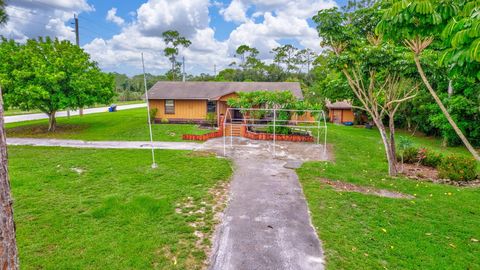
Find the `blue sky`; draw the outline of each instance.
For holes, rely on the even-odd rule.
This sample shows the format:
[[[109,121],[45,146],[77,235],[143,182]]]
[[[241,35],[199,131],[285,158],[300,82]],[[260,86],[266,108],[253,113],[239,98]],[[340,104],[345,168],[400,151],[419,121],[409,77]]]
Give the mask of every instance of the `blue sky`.
[[[338,3],[333,0],[130,0],[126,1],[114,0],[8,0],[7,12],[10,16],[10,22],[0,30],[0,34],[24,43],[26,39],[41,36],[55,36],[61,39],[75,40],[73,29],[73,14],[78,14],[80,29],[80,44],[105,71],[115,71],[132,75],[141,72],[140,52],[145,54],[147,70],[152,73],[164,73],[169,67],[168,61],[163,55],[164,45],[160,35],[163,31],[173,29],[178,31],[192,41],[192,45],[179,53],[186,58],[187,72],[195,74],[202,73],[213,73],[213,65],[217,65],[217,70],[224,68],[235,59],[234,54],[235,48],[242,44],[247,44],[259,48],[261,58],[266,61],[271,61],[270,49],[288,43],[300,48],[308,47],[318,52],[321,51],[317,34],[310,18],[320,9],[344,5],[343,1]]]

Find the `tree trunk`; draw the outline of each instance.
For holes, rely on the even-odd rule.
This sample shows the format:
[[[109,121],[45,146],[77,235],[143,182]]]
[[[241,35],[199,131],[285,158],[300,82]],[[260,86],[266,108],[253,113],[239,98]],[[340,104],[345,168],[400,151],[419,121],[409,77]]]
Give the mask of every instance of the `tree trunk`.
[[[460,138],[466,147],[474,157],[478,161],[480,161],[480,156],[473,147],[456,124],[445,107],[436,93],[431,86],[424,72],[420,62],[419,55],[415,54],[414,58],[419,73],[424,83],[443,113],[454,130]]]
[[[390,117],[389,118],[389,123],[390,143],[390,147],[392,154],[392,155],[396,160],[396,153],[395,136],[395,128],[394,117],[392,116]]]
[[[389,175],[392,176],[396,176],[397,174],[396,157],[393,155],[394,151],[392,151],[392,148],[387,135],[386,129],[384,125],[381,120],[382,119],[374,119],[374,121],[378,128],[384,145],[385,150],[388,163]]]
[[[7,154],[6,137],[4,127],[4,119],[2,93],[0,86],[0,218],[0,269],[18,269],[19,267],[17,246],[15,236],[15,227],[13,213],[13,202],[11,196],[10,185],[8,173],[8,163]]]
[[[56,112],[54,111],[55,112],[48,113],[49,119],[49,124],[48,131],[50,132],[54,132],[56,128],[56,118],[55,116]]]

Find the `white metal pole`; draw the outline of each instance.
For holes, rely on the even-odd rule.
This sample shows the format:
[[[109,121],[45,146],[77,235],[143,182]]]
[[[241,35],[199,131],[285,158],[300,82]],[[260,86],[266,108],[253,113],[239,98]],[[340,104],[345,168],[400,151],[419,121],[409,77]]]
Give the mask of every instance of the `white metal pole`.
[[[321,116],[319,111],[319,113],[317,123],[317,145],[319,144],[320,130],[320,126]]]
[[[229,109],[228,107],[224,117],[223,124],[223,142],[224,152],[224,156],[226,156],[226,134],[225,130],[226,124],[226,120],[229,114]]]
[[[324,138],[324,154],[326,158],[327,152],[327,130],[328,132],[326,121],[326,117],[324,111],[322,111],[323,118],[324,122],[324,133],[325,131]]]
[[[147,105],[147,109],[148,121],[150,137],[151,146],[152,158],[152,168],[156,168],[158,167],[155,161],[155,157],[153,141],[152,129],[151,125],[150,108],[149,104],[148,91],[147,86],[145,69],[143,51],[141,54],[142,62],[142,64],[144,79],[145,96]]]
[[[274,132],[273,137],[273,154],[275,159],[276,155],[276,109],[274,109],[274,121],[273,130]]]

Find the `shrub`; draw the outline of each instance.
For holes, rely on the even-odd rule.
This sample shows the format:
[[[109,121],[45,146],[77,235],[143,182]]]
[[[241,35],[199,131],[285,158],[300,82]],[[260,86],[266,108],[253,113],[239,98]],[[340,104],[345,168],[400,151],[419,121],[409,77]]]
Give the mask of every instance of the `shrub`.
[[[439,167],[439,178],[446,178],[455,181],[468,181],[476,179],[477,175],[476,167],[477,169],[477,163],[475,159],[453,155],[443,158],[441,163]]]
[[[216,123],[217,119],[216,113],[212,112],[208,112],[210,113],[207,113],[206,118],[207,123],[212,127],[214,127]]]
[[[153,124],[155,120],[156,114],[157,116],[158,108],[150,108],[150,123],[152,123]]]
[[[168,124],[169,122],[170,121],[166,118],[162,118],[161,121],[162,124]]]
[[[421,161],[421,163],[422,165],[431,167],[436,168],[439,166],[442,161],[443,157],[443,155],[439,153],[429,150],[425,149],[424,153],[424,157]]]
[[[415,163],[419,161],[418,155],[419,151],[416,147],[408,147],[403,150],[403,159],[404,163]]]

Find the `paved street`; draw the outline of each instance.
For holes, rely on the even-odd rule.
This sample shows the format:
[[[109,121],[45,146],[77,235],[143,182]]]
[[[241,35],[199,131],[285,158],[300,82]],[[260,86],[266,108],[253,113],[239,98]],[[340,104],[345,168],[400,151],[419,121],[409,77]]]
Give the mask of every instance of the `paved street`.
[[[29,114],[9,116],[5,116],[5,123],[9,123],[26,121],[42,119],[46,119],[49,117],[43,113],[36,113],[34,114]],[[137,104],[121,105],[117,106],[117,110],[124,110],[129,109],[146,107],[146,104],[142,103],[141,104]],[[88,114],[99,113],[108,111],[108,107],[101,107],[95,108],[84,109],[84,114]],[[67,111],[61,111],[56,114],[57,117],[67,117]],[[70,111],[70,116],[79,115],[79,111]]]

